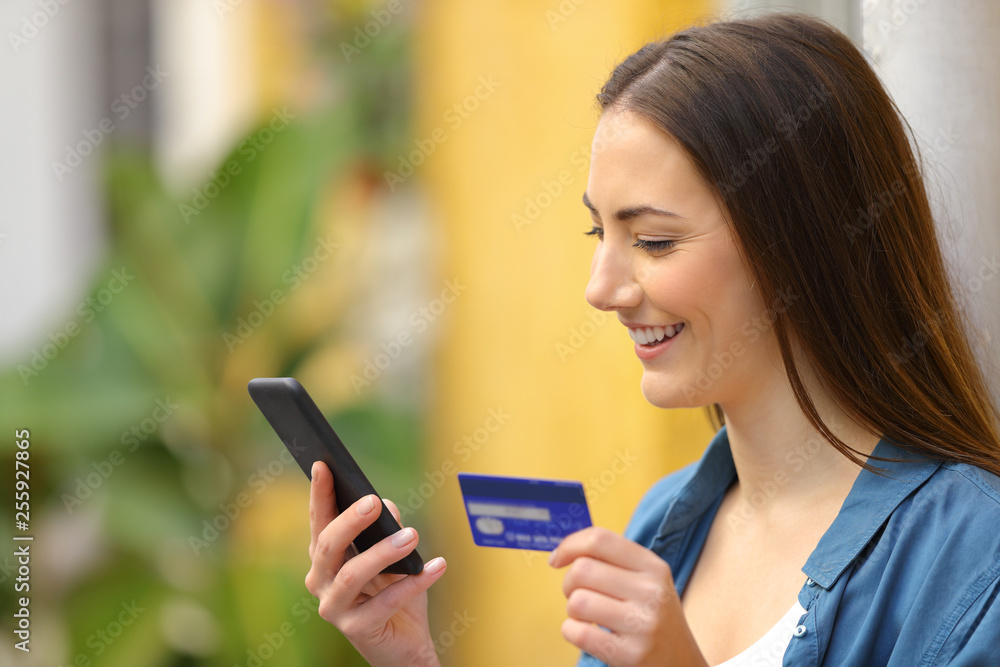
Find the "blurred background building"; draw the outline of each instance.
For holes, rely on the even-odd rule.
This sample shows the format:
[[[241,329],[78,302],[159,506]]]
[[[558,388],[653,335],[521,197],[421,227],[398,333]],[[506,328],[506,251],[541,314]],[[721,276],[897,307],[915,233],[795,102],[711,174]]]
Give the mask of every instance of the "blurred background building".
[[[445,665],[572,664],[577,652],[559,636],[564,609],[560,578],[538,553],[474,548],[452,470],[583,480],[595,523],[621,531],[642,493],[659,477],[699,457],[713,432],[702,411],[657,411],[637,391],[641,372],[625,333],[583,300],[592,245],[582,234],[588,221],[578,200],[586,183],[597,91],[615,64],[647,41],[713,16],[797,8],[829,19],[866,48],[921,140],[947,250],[983,361],[998,394],[1000,207],[1000,141],[993,125],[1000,106],[1000,5],[969,0],[802,0],[792,3],[564,0],[493,3],[445,0],[7,0],[0,11],[6,49],[0,59],[3,86],[0,249],[0,424],[31,431],[32,652],[26,656],[0,643],[0,663],[16,665],[363,665],[346,641],[320,618],[303,581],[308,565],[307,484],[250,403],[245,382],[256,376],[295,375],[308,387],[385,497],[394,498],[422,535],[421,554],[447,556],[450,571],[431,592],[432,630]],[[6,633],[13,608],[13,548],[0,550],[0,593]],[[5,495],[0,543],[13,545],[13,505]],[[13,470],[13,440],[2,446],[4,470]]]

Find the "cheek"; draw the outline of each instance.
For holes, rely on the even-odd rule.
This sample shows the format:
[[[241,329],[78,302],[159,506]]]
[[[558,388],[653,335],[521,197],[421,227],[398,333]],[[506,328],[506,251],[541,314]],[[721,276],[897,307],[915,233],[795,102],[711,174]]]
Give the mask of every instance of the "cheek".
[[[717,254],[719,261],[715,263],[712,280],[715,285],[718,308],[725,311],[725,319],[728,323],[728,327],[736,333],[761,312],[762,306],[759,295],[752,290],[753,280],[749,275],[734,246],[731,241],[726,244],[725,250]]]
[[[749,283],[739,259],[716,255],[718,260],[714,262],[699,261],[693,256],[667,258],[661,268],[648,267],[645,285],[646,294],[659,310],[689,322],[701,345],[714,349],[728,349],[734,341],[744,338],[743,329],[752,325],[754,318],[760,315],[762,307],[756,295],[749,291]]]
[[[733,285],[711,266],[695,257],[678,254],[660,259],[661,265],[647,263],[637,269],[637,274],[643,278],[646,294],[658,309],[691,323],[698,329],[706,330],[711,327],[720,310],[725,311]]]

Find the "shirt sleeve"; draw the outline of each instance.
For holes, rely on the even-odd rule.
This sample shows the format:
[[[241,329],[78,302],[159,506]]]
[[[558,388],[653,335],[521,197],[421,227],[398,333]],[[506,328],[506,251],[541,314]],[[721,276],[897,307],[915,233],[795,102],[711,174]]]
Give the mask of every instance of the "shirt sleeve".
[[[602,662],[595,657],[588,653],[582,652],[576,667],[607,667],[606,663]]]

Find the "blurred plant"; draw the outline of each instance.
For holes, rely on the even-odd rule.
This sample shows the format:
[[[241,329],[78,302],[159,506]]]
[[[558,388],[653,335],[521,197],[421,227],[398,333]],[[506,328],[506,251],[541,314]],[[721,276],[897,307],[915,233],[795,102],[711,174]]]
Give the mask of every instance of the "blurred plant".
[[[66,316],[79,329],[39,371],[26,374],[30,359],[0,372],[0,424],[31,429],[32,530],[36,535],[31,594],[39,654],[109,665],[245,665],[270,663],[288,666],[364,664],[339,634],[320,620],[303,582],[308,565],[307,482],[282,457],[282,448],[246,395],[245,382],[254,376],[298,374],[342,344],[341,320],[350,298],[350,283],[342,280],[350,250],[328,251],[356,235],[382,170],[408,141],[409,103],[407,59],[409,26],[402,19],[391,24],[348,66],[335,48],[361,24],[340,20],[316,37],[334,92],[324,109],[302,115],[277,134],[263,124],[251,138],[268,144],[249,162],[235,148],[216,172],[234,161],[241,169],[226,182],[208,181],[195,190],[215,193],[193,217],[162,187],[148,152],[118,145],[110,154],[107,184],[113,247],[94,281],[90,304]],[[365,444],[361,460],[386,495],[400,495],[420,450],[420,416],[370,401],[337,406],[330,419],[347,442]],[[13,496],[5,494],[0,540],[11,545]],[[106,306],[96,308],[115,271],[130,278]],[[116,639],[113,623],[127,617],[130,627]],[[13,452],[5,445],[1,466],[13,470]],[[4,583],[3,614],[13,609]],[[41,638],[44,628],[56,633],[54,642]],[[355,10],[354,21],[371,19]]]

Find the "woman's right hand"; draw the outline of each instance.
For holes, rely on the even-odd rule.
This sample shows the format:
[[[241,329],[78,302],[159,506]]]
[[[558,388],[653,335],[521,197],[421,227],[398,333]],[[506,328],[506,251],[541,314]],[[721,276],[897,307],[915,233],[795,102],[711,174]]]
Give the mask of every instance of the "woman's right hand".
[[[308,590],[319,599],[319,615],[338,628],[373,667],[409,664],[415,667],[431,667],[439,665],[427,618],[427,590],[446,570],[446,562],[440,557],[427,562],[420,575],[381,574],[382,570],[415,549],[419,538],[414,528],[405,528],[358,555],[352,544],[355,538],[379,516],[382,504],[376,495],[365,496],[341,513],[336,507],[332,474],[325,464],[318,462],[313,465],[310,501],[311,540],[309,550],[312,566],[305,579]],[[387,505],[401,526],[399,510],[387,499]]]

